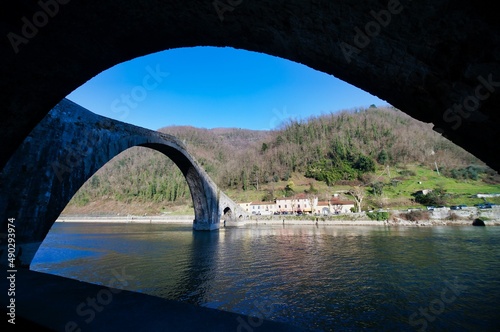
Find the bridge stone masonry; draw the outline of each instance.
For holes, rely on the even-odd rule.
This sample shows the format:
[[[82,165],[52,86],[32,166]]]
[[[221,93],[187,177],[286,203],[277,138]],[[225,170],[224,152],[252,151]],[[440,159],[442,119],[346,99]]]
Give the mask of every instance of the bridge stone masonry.
[[[2,10],[0,29],[1,40],[0,95],[3,103],[0,115],[0,140],[9,143],[0,145],[0,168],[6,163],[28,134],[58,102],[95,75],[117,64],[145,55],[174,48],[202,46],[230,47],[263,53],[297,62],[350,83],[382,99],[416,119],[433,124],[435,130],[473,154],[494,169],[500,172],[499,144],[500,128],[500,26],[494,1],[436,0],[431,1],[397,0],[371,1],[349,0],[318,1],[300,0],[279,1],[271,0],[252,1],[204,0],[183,1],[171,0],[144,0],[140,1],[108,0],[89,2],[62,0],[44,0],[36,1],[18,0]]]
[[[221,217],[226,219],[243,217],[247,215],[241,208],[222,192],[188,152],[182,142],[172,136],[109,119],[95,114],[64,98],[29,135],[0,174],[0,215],[16,219],[16,245],[18,257],[23,265],[29,265],[38,248],[53,224],[72,197],[85,182],[100,168],[119,153],[131,147],[140,146],[156,150],[164,154],[174,162],[185,176],[192,196],[195,216],[193,223],[193,230],[215,230],[219,228]],[[3,253],[0,264],[8,263],[6,243],[0,249]],[[7,229],[6,220],[2,219],[2,229]]]

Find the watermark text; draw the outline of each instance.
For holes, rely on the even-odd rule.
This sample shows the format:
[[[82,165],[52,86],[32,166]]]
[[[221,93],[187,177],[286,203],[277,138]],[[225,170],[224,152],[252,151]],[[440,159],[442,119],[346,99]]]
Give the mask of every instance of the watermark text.
[[[37,36],[40,30],[48,24],[51,18],[55,17],[59,13],[60,5],[68,4],[71,0],[47,0],[45,1],[41,0],[37,2],[40,10],[36,11],[31,18],[24,16],[21,19],[22,26],[19,32],[20,33],[10,32],[6,35],[13,49],[15,54],[19,53],[21,46],[29,43],[29,41]]]
[[[8,285],[7,294],[9,301],[7,307],[7,315],[8,323],[15,325],[16,315],[16,275],[17,271],[16,266],[17,262],[16,255],[16,237],[15,218],[8,218],[7,229],[7,256],[8,264],[7,275]]]

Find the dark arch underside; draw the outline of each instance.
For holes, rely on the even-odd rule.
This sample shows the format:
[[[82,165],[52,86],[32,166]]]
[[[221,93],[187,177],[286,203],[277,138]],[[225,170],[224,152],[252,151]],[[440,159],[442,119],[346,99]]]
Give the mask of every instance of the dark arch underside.
[[[303,0],[280,2],[274,0],[219,2],[201,0],[185,2],[164,0],[79,2],[58,0],[39,2],[20,0],[2,10],[0,30],[5,37],[0,45],[3,63],[0,69],[0,94],[4,107],[0,115],[0,135],[5,143],[0,146],[0,168],[4,165],[30,131],[59,101],[87,80],[113,65],[150,53],[178,47],[201,46],[229,46],[282,57],[335,76],[375,95],[419,120],[433,123],[437,130],[487,163],[494,169],[499,170],[500,113],[496,111],[500,100],[500,31],[494,3],[441,0],[427,2],[395,0],[376,2],[345,0],[314,2]]]

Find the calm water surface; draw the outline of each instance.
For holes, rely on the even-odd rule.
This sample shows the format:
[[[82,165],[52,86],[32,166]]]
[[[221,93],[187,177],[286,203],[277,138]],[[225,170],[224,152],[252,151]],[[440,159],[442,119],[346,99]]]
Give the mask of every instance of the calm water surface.
[[[56,223],[35,257],[31,269],[99,284],[109,285],[115,272],[123,274],[127,279],[122,288],[195,304],[275,320],[324,331],[386,330],[391,331],[500,331],[500,227],[386,227],[302,226],[250,225],[239,228],[228,228],[215,232],[193,232],[189,224],[130,224]]]

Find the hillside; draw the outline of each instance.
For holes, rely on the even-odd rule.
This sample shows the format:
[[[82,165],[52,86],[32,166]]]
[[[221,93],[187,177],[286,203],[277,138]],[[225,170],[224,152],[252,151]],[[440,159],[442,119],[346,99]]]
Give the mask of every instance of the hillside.
[[[488,192],[500,192],[499,176],[476,158],[434,132],[430,125],[415,120],[394,108],[370,108],[345,111],[323,115],[300,121],[290,121],[277,130],[269,131],[256,131],[232,128],[203,129],[184,126],[163,127],[159,131],[174,135],[184,142],[188,150],[218,185],[236,201],[262,201],[306,191],[312,191],[325,198],[337,191],[344,191],[353,186],[364,186],[368,198],[365,206],[382,207],[415,205],[411,193],[424,187],[445,187],[450,193],[447,199],[473,202],[469,197],[463,197],[477,191]],[[144,148],[132,148],[117,156],[100,170],[82,187],[63,213],[120,213],[124,214],[191,213],[192,209],[188,187],[181,173],[171,161],[160,153]]]

